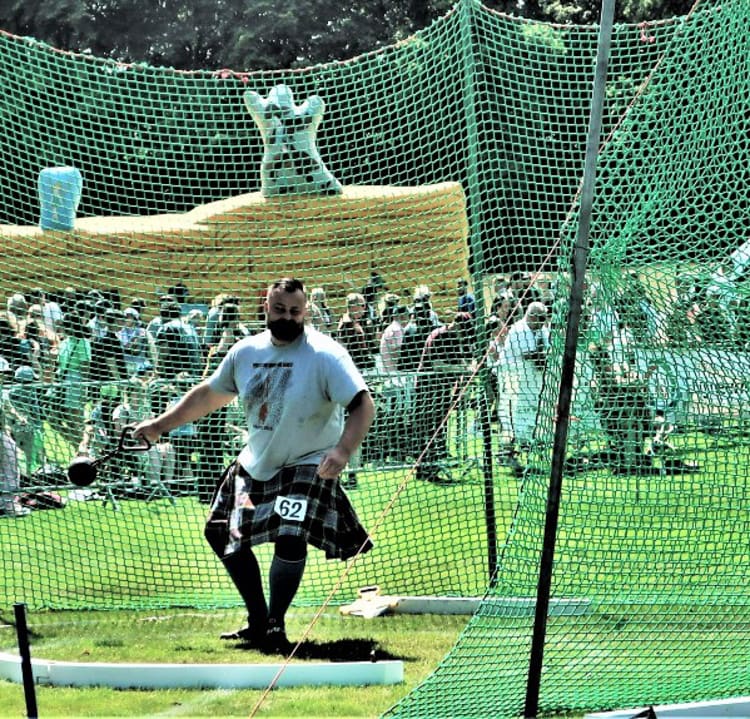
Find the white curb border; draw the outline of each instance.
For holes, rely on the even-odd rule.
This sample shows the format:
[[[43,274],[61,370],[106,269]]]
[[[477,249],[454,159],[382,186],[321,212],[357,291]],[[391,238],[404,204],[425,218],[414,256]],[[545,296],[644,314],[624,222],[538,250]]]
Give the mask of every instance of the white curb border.
[[[654,706],[653,709],[657,719],[722,719],[726,718],[747,719],[750,715],[750,696],[689,703]],[[584,719],[629,719],[645,709],[642,707],[630,709],[599,713],[586,714]]]
[[[213,688],[228,688],[265,689],[270,685],[283,665],[279,664],[156,664],[85,663],[31,659],[35,684],[84,687],[103,686],[122,689]],[[356,686],[397,684],[403,682],[404,672],[403,661],[389,661],[287,664],[275,684],[276,687],[316,686]],[[16,655],[0,652],[0,678],[22,684],[21,658]]]

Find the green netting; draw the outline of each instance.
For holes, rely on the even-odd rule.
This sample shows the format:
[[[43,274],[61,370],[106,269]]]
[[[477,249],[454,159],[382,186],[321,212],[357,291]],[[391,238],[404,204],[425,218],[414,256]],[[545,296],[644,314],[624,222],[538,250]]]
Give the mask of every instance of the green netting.
[[[271,280],[290,274],[326,291],[335,332],[349,293],[376,289],[373,306],[379,316],[390,293],[419,315],[418,287],[428,285],[432,308],[446,325],[459,307],[455,281],[466,278],[476,299],[474,345],[458,358],[448,342],[420,368],[417,358],[391,374],[377,351],[360,360],[379,406],[378,419],[352,468],[358,481],[350,496],[377,543],[338,584],[344,567],[311,553],[297,605],[319,605],[336,586],[333,604],[345,603],[366,583],[398,595],[487,596],[454,649],[426,682],[389,712],[392,717],[518,716],[523,708],[543,529],[569,281],[598,36],[597,27],[552,26],[504,16],[467,0],[427,29],[399,45],[346,62],[279,72],[178,72],[60,52],[33,40],[0,34],[1,288],[12,305],[18,292],[33,307],[38,286],[69,315],[101,297],[122,312],[138,297],[143,328],[160,313],[163,294],[175,294],[182,317],[197,309],[199,330],[220,296],[233,296],[248,332],[263,329],[261,298]],[[540,706],[542,712],[730,696],[749,692],[747,475],[747,294],[743,287],[747,211],[748,1],[701,5],[690,17],[613,29],[591,234],[591,252],[558,535]],[[109,447],[113,407],[129,401],[132,416],[167,405],[211,366],[207,345],[182,379],[155,338],[118,369],[102,361],[96,374],[67,377],[46,415],[22,425],[55,384],[64,338],[7,317],[3,418],[18,447],[4,454],[3,469],[12,476],[16,449],[22,486],[3,486],[1,609],[21,601],[33,608],[237,607],[237,595],[201,537],[208,496],[219,471],[241,448],[243,419],[237,406],[196,425],[192,435],[172,436],[160,460],[115,462],[82,494],[60,476],[82,442],[95,455]],[[326,102],[316,147],[343,193],[262,197],[263,136],[243,103],[248,89],[265,97],[279,84],[290,88],[298,104],[315,94]],[[550,345],[540,396],[491,354],[497,330],[520,318],[496,316],[496,291],[512,306],[534,297],[547,304],[551,318]],[[78,169],[83,183],[73,229],[41,229],[40,172],[59,167]],[[67,500],[66,508],[20,515],[12,496],[52,490]],[[526,435],[508,401],[511,396],[534,411],[533,432]],[[423,481],[413,467],[437,429],[425,455],[439,481]],[[14,371],[30,361],[36,380],[25,385]],[[531,273],[511,287],[511,272]],[[53,192],[72,186],[69,172]],[[95,433],[83,439],[86,418]],[[374,326],[375,347],[384,324]]]

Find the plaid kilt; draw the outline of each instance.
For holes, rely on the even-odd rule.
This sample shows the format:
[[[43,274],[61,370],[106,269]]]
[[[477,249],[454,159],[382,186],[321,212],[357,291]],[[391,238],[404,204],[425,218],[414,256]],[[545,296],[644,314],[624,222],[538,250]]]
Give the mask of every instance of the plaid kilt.
[[[237,551],[243,543],[254,545],[275,541],[278,536],[287,535],[303,537],[307,543],[324,551],[327,559],[348,559],[360,552],[368,552],[373,545],[356,512],[338,480],[323,480],[316,474],[317,465],[301,465],[282,469],[268,481],[260,481],[251,477],[237,460],[223,472],[214,494],[206,527],[207,534],[226,536],[225,556]]]

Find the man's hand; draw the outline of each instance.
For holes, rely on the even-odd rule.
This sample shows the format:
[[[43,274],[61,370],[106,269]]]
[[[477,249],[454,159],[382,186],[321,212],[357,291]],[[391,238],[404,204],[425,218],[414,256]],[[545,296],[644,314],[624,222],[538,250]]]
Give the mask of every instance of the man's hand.
[[[334,479],[340,476],[341,473],[349,460],[350,456],[348,452],[337,445],[328,452],[321,461],[317,470],[317,474],[323,479]]]
[[[140,439],[144,438],[153,444],[158,440],[162,433],[158,426],[156,419],[148,419],[138,424],[133,430],[132,435],[133,439]]]

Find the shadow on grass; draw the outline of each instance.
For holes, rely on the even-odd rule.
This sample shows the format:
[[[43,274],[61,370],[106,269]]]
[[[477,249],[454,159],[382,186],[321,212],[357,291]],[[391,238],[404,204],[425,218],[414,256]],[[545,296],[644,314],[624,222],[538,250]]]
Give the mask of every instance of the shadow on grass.
[[[377,641],[369,639],[356,639],[349,638],[322,642],[312,641],[303,641],[295,652],[294,657],[298,659],[315,660],[333,662],[349,662],[399,660],[408,660],[408,658],[396,656],[379,646]],[[258,646],[242,643],[237,643],[236,648],[243,650],[259,651]],[[264,654],[277,654],[281,653],[267,650],[259,650]],[[293,647],[290,642],[289,653]]]

